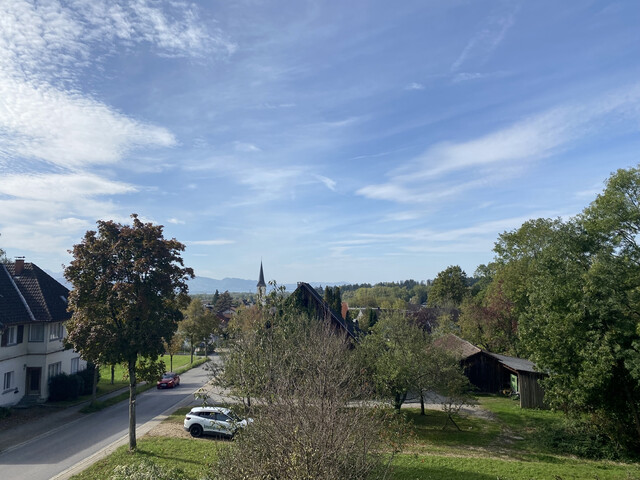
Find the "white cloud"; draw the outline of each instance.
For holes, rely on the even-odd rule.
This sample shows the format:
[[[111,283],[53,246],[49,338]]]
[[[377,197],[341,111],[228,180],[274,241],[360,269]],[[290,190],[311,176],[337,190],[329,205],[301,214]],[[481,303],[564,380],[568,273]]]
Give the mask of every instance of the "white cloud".
[[[35,85],[26,81],[21,82],[0,73],[0,163],[9,163],[16,157],[40,159],[65,168],[76,168],[84,165],[117,163],[130,149],[144,146],[148,147],[155,146],[169,147],[175,144],[175,139],[171,133],[163,128],[141,123],[131,119],[90,98],[59,90],[47,85]]]
[[[185,221],[177,219],[178,218],[170,218],[166,221],[169,223],[177,225],[182,225],[186,223]]]
[[[405,87],[405,90],[422,90],[425,88],[424,85],[416,82],[413,82]]]
[[[74,203],[79,200],[95,196],[131,193],[136,191],[136,187],[126,183],[111,181],[88,173],[74,173],[70,174],[43,174],[3,175],[0,185],[0,193],[17,199],[42,200],[52,202],[65,202]]]
[[[637,119],[640,115],[640,84],[631,86],[579,105],[567,105],[537,114],[514,124],[470,140],[455,142],[441,142],[430,147],[422,154],[412,159],[389,173],[389,182],[364,186],[356,193],[369,198],[394,201],[403,203],[432,201],[505,180],[523,172],[533,162],[569,148],[573,142],[588,135],[597,128],[598,132],[606,132],[606,128],[615,130],[619,119],[629,116]],[[460,180],[461,176],[454,177],[453,172],[464,172],[470,180]]]
[[[209,246],[224,245],[233,244],[236,242],[232,240],[222,239],[213,239],[211,240],[188,241],[184,242],[188,245],[196,245]]]
[[[261,149],[255,145],[250,143],[236,142],[235,142],[234,146],[236,151],[247,153],[258,152],[262,151],[261,150]]]
[[[518,2],[501,3],[506,6],[506,10],[498,14],[489,16],[480,26],[478,31],[476,31],[456,60],[452,63],[451,70],[456,71],[464,64],[472,59],[477,59],[481,64],[485,61],[501,43],[510,27],[514,24],[516,14],[518,7]]]
[[[336,181],[333,180],[325,176],[319,175],[315,175],[315,179],[316,178],[321,182],[329,189],[333,191],[337,190],[336,189]]]

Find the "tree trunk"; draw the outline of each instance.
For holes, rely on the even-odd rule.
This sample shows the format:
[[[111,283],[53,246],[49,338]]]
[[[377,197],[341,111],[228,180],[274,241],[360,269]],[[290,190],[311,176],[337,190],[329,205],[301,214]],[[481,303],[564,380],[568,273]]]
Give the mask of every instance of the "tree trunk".
[[[422,391],[420,393],[420,397],[421,415],[424,416],[425,414],[425,410],[424,395]]]
[[[94,365],[93,382],[92,387],[91,404],[95,404],[97,397],[97,386],[99,369],[99,365]]]
[[[170,354],[170,369],[171,373],[173,371],[172,362],[173,358],[173,354]]]
[[[112,364],[111,367],[111,385],[115,384],[114,383],[115,371],[115,365]]]
[[[193,363],[194,350],[193,341],[191,341],[190,344],[190,350],[191,358],[190,362]]]
[[[394,408],[399,412],[401,408],[401,407],[405,400],[407,396],[407,392],[403,392],[405,393],[396,393],[394,399]]]
[[[129,408],[129,451],[131,452],[135,451],[137,446],[136,439],[136,373],[135,369],[136,363],[136,358],[128,360],[129,382],[130,395]]]

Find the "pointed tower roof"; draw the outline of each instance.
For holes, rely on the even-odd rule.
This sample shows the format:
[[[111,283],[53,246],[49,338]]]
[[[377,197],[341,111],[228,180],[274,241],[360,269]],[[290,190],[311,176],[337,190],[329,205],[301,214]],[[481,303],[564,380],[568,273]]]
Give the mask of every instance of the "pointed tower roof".
[[[262,261],[261,262],[260,268],[259,279],[257,285],[257,287],[266,287],[266,284],[264,278],[263,270]]]

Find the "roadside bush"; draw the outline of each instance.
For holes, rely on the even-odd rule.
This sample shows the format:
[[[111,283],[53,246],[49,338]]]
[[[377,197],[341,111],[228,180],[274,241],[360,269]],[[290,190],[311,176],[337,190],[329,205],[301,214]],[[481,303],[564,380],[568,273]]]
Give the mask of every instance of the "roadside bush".
[[[6,407],[0,407],[0,419],[6,418],[10,416],[11,415],[11,411],[10,408]]]
[[[119,465],[115,467],[112,474],[108,480],[182,480],[187,478],[182,470],[170,467],[162,466],[145,459],[139,463],[128,465]]]
[[[74,399],[80,395],[83,389],[84,381],[79,375],[67,375],[66,373],[62,373],[51,378],[49,382],[49,401],[53,402]]]
[[[86,369],[80,371],[75,374],[83,379],[83,383],[80,395],[88,395],[92,393],[93,380],[94,372],[96,368],[95,364],[91,363],[87,363]],[[100,374],[98,369],[98,383],[100,379]]]

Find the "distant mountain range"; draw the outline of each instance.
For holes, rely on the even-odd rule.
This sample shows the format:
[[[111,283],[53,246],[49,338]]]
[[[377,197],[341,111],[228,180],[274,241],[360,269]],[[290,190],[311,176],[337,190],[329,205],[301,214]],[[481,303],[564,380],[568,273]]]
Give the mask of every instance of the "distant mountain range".
[[[237,293],[257,293],[257,280],[252,280],[236,278],[225,278],[221,280],[205,277],[196,277],[188,281],[189,293],[194,294],[212,294],[217,290],[221,292],[227,291]],[[72,287],[66,280],[61,272],[46,271],[49,275],[68,288]],[[331,285],[342,285],[347,282],[309,282],[313,287]],[[297,284],[284,284],[287,292],[292,292],[297,288]]]

